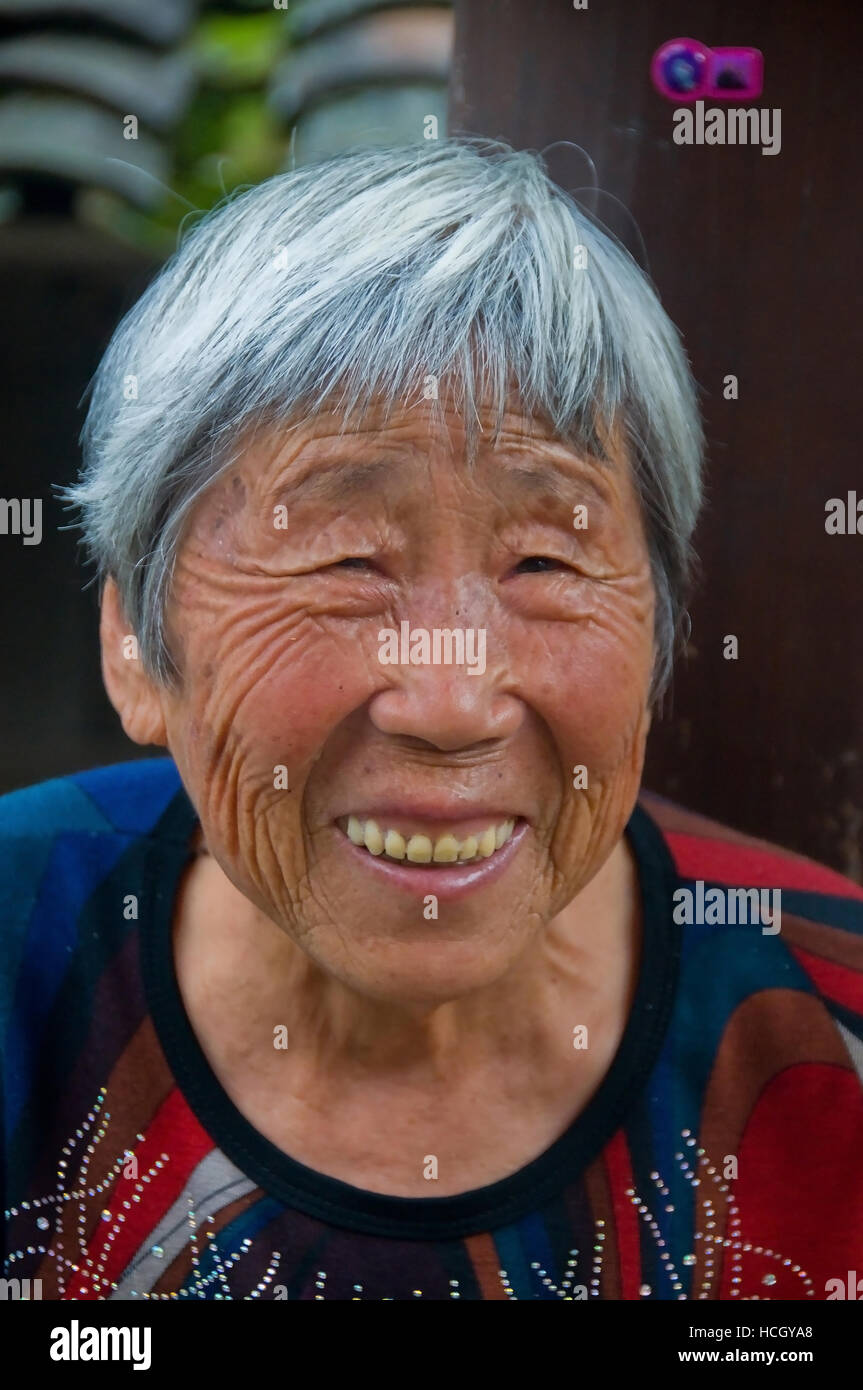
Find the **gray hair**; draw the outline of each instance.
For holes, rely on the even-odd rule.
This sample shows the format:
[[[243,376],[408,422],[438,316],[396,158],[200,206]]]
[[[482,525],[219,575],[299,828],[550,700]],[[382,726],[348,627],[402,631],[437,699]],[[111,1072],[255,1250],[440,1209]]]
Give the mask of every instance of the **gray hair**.
[[[234,462],[243,431],[263,421],[292,427],[337,400],[346,419],[376,400],[391,409],[431,374],[451,384],[474,449],[479,406],[489,406],[498,431],[514,388],[525,414],[546,420],[560,439],[602,463],[613,427],[621,430],[641,500],[657,598],[654,697],[667,685],[691,577],[691,538],[700,506],[703,441],[695,388],[681,341],[649,281],[630,255],[551,181],[539,156],[495,142],[463,138],[420,145],[350,151],[237,192],[199,221],[117,329],[96,373],[83,437],[84,463],[79,482],[58,492],[79,509],[85,544],[102,581],[113,576],[148,673],[169,687],[180,675],[166,642],[165,616],[177,550],[191,509],[209,484]]]

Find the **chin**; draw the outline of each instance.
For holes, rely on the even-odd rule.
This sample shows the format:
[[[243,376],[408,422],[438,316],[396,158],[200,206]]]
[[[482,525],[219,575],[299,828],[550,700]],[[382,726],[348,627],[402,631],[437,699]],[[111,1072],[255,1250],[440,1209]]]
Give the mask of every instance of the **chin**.
[[[325,972],[336,977],[357,994],[393,1005],[432,1007],[456,999],[493,984],[505,976],[521,954],[513,949],[512,939],[495,943],[464,940],[452,927],[445,936],[429,931],[440,923],[424,923],[426,930],[414,932],[411,942],[389,942],[370,949],[367,942],[358,944],[356,951],[346,958],[344,943],[339,943],[339,958],[325,959],[316,951],[317,961]]]

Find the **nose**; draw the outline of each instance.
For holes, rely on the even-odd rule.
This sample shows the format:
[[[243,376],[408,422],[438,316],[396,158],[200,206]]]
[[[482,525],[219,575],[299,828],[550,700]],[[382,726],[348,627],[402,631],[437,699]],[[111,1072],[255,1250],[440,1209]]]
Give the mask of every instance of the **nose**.
[[[376,728],[387,735],[422,741],[444,752],[464,751],[486,743],[494,743],[513,738],[524,717],[523,707],[516,697],[501,688],[500,663],[491,660],[481,673],[472,674],[467,665],[405,664],[391,667],[393,682],[373,697],[369,707],[369,714]]]

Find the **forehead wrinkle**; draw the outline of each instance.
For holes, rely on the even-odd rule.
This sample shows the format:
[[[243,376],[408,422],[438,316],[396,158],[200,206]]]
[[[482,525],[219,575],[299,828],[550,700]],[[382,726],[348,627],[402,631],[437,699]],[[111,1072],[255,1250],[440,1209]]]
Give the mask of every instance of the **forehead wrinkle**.
[[[281,481],[273,492],[271,501],[276,502],[283,501],[295,504],[301,502],[343,503],[380,488],[383,484],[394,481],[394,472],[402,468],[399,460],[363,460],[338,459],[325,464],[320,461],[311,462],[300,478]]]
[[[394,484],[406,481],[406,472],[416,465],[417,439],[410,440],[409,457],[404,452],[406,441],[401,439],[391,455],[372,459],[357,456],[371,438],[379,448],[390,443],[385,437],[390,430],[400,434],[401,419],[384,426],[366,419],[322,447],[320,438],[308,440],[293,457],[290,467],[267,493],[267,501],[293,503],[320,502],[327,505],[346,503],[384,488],[391,497]],[[620,471],[613,457],[604,461],[604,466],[598,473],[556,438],[519,435],[509,423],[497,438],[478,450],[492,466],[496,476],[491,481],[495,491],[502,485],[532,502],[570,506],[579,493],[587,490],[600,504],[607,506],[615,493],[614,478]],[[479,480],[475,468],[467,467],[467,476],[475,484]],[[456,473],[461,473],[455,450],[451,462]],[[419,453],[427,463],[427,454],[419,444]],[[508,412],[507,420],[522,418]]]
[[[565,472],[557,467],[541,464],[514,463],[501,459],[504,486],[533,500],[541,502],[548,501],[569,507],[574,496],[581,490],[586,490],[603,506],[608,505],[609,498],[606,488],[585,468]]]

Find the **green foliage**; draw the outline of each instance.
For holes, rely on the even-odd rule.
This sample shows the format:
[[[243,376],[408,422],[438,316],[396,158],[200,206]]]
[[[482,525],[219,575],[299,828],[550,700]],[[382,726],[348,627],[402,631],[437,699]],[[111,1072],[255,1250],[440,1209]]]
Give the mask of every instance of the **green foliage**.
[[[200,19],[192,38],[191,49],[199,72],[209,85],[227,88],[263,83],[282,52],[286,36],[284,12],[271,10],[265,13],[248,15],[206,14]]]
[[[286,165],[290,136],[270,112],[266,92],[271,72],[288,50],[289,41],[284,12],[271,9],[262,12],[230,13],[209,11],[202,14],[184,49],[198,78],[196,90],[179,127],[173,132],[170,145],[172,168],[170,188],[153,208],[143,214],[109,194],[88,195],[87,215],[123,239],[159,255],[169,255],[176,244],[178,228],[191,209],[208,210],[234,188],[263,180]]]

